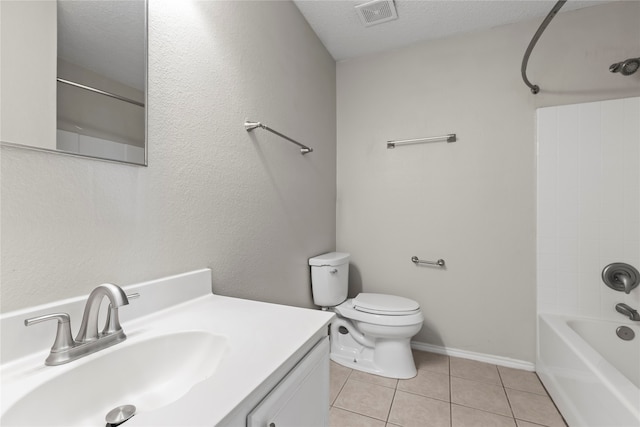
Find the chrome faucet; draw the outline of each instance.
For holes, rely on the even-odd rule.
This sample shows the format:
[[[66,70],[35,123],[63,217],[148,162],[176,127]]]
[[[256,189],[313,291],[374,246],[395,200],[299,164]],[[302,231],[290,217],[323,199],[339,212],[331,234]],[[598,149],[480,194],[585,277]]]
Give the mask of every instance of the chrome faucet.
[[[640,315],[638,311],[623,303],[616,304],[615,308],[615,310],[624,315],[629,317],[630,320],[636,321],[640,321]]]
[[[58,320],[56,337],[49,355],[45,361],[46,365],[54,366],[70,362],[79,358],[96,352],[125,340],[126,336],[120,324],[118,314],[118,308],[129,303],[129,299],[138,298],[139,294],[126,295],[124,291],[117,285],[107,283],[97,287],[90,293],[85,306],[82,322],[75,340],[71,337],[70,316],[66,313],[55,313],[24,320],[25,327],[48,320]],[[102,331],[98,333],[98,316],[101,303],[104,297],[108,298],[110,302],[105,325]]]
[[[101,303],[105,295],[110,301],[109,318],[112,312],[116,311],[118,307],[128,304],[128,300],[126,295],[120,287],[116,285],[107,283],[97,287],[90,293],[85,306],[82,322],[78,333],[76,337],[76,342],[83,343],[98,340],[100,337],[98,333],[98,314]],[[125,335],[116,317],[117,325],[113,333]]]

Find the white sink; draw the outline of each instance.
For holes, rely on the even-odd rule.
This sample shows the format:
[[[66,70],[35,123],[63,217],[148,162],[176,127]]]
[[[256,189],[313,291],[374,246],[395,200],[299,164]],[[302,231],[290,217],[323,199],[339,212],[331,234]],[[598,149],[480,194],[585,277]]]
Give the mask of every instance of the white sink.
[[[246,424],[246,417],[300,360],[326,335],[333,313],[221,296],[211,293],[212,273],[208,268],[123,287],[127,294],[139,293],[140,297],[120,311],[120,321],[128,338],[123,342],[63,365],[46,367],[44,363],[55,334],[55,325],[46,323],[28,328],[24,324],[25,319],[60,312],[68,313],[75,325],[82,317],[88,296],[80,296],[12,312],[0,314],[0,426],[106,426],[105,415],[121,405],[136,405],[136,414],[121,427],[204,426],[234,427]]]
[[[145,338],[141,335],[128,338],[125,342],[91,356],[57,367],[47,367],[14,375],[11,382],[14,386],[12,391],[22,393],[22,397],[9,407],[0,418],[0,424],[4,426],[41,426],[105,425],[105,415],[116,406],[128,404],[135,405],[138,413],[154,410],[175,401],[185,394],[196,384],[208,378],[215,372],[229,345],[226,337],[202,331],[185,331]],[[43,381],[42,375],[48,377]]]

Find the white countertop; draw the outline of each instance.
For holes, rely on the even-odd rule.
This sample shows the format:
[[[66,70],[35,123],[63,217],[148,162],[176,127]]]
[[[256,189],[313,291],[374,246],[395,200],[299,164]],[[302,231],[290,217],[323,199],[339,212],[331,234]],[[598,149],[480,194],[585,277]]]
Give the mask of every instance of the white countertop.
[[[319,339],[327,335],[327,326],[333,317],[333,313],[220,296],[210,293],[210,270],[200,270],[193,273],[201,283],[193,286],[193,293],[187,286],[178,287],[166,277],[164,284],[156,287],[165,296],[154,298],[153,282],[123,288],[128,292],[140,292],[142,297],[121,310],[122,326],[128,337],[125,342],[73,362],[55,367],[44,367],[43,362],[49,351],[41,350],[3,364],[3,395],[2,414],[20,397],[7,395],[15,386],[7,388],[7,381],[28,384],[29,380],[24,380],[25,375],[38,375],[40,382],[113,350],[157,334],[187,331],[203,331],[227,338],[227,346],[217,368],[210,377],[197,384],[174,402],[160,408],[149,411],[142,409],[126,423],[126,427],[170,425],[186,426],[227,424],[230,414],[244,405],[255,405],[255,399],[261,399]],[[3,333],[20,319],[55,308],[53,304],[30,311],[26,310],[0,317],[3,322]],[[182,302],[171,306],[171,298],[166,298],[166,289],[180,289]],[[49,324],[47,346],[53,342],[55,328]],[[150,313],[139,317],[135,317],[136,304],[144,302],[138,311]],[[104,414],[97,414],[98,425],[104,426]],[[28,336],[30,331],[22,326],[21,335]],[[79,317],[72,317],[72,326],[79,324]],[[73,390],[61,390],[72,398]],[[3,337],[3,347],[12,344]],[[184,274],[173,278],[184,279]]]
[[[299,359],[306,351],[298,357],[297,352],[306,345],[307,352],[320,336],[326,335],[326,327],[333,317],[333,313],[210,295],[184,305],[180,308],[190,318],[195,315],[201,323],[197,328],[225,336],[229,339],[229,348],[212,377],[198,384],[185,396],[172,404],[149,413],[141,413],[128,422],[128,426],[149,425],[214,425],[218,423],[265,381],[273,373],[290,359]]]

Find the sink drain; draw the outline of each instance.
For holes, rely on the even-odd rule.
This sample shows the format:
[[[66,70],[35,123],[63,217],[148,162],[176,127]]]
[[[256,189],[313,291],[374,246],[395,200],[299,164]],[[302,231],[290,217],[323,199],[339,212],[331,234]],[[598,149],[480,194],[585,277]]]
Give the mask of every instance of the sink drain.
[[[107,423],[106,427],[114,427],[119,425],[130,419],[134,414],[135,416],[136,408],[134,405],[122,405],[115,408],[108,412],[105,418]]]

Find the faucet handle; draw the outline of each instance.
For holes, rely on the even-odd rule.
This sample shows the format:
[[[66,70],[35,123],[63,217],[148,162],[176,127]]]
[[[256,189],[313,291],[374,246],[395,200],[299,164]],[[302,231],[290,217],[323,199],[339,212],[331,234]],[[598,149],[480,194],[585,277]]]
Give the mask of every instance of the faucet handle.
[[[109,304],[107,314],[107,316],[104,328],[101,335],[109,335],[117,332],[121,330],[122,328],[119,321],[118,307],[113,307],[112,304]],[[139,293],[126,294],[127,300],[136,299],[140,297]]]
[[[51,349],[51,353],[54,353],[74,347],[75,343],[71,335],[70,322],[70,316],[66,313],[54,313],[27,319],[24,320],[25,326],[30,326],[34,324],[50,320],[58,320],[56,336],[54,343]]]

